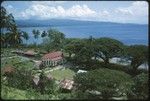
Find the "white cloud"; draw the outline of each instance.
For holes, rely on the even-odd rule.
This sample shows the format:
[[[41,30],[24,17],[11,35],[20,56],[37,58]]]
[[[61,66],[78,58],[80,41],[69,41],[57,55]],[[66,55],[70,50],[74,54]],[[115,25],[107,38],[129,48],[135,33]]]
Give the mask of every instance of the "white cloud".
[[[87,20],[104,21],[119,22],[130,23],[128,22],[135,23],[148,23],[148,3],[144,1],[139,1],[131,2],[131,4],[130,5],[125,7],[117,6],[116,8],[110,9],[104,7],[103,9],[94,9],[89,6],[90,5],[82,4],[78,4],[78,3],[71,6],[66,6],[66,1],[41,1],[43,2],[37,1],[32,1],[31,5],[27,8],[23,10],[19,10],[19,8],[16,8],[9,4],[6,5],[7,11],[9,11],[9,13],[13,13],[15,19],[28,19],[32,18],[37,19],[44,19],[59,18],[72,19],[83,20]]]
[[[97,13],[95,11],[90,9],[87,5],[75,5],[70,8],[66,9],[61,6],[57,6],[55,7],[46,5],[38,4],[33,4],[31,7],[22,12],[21,13],[22,16],[26,18],[31,18],[29,17],[37,16],[41,19],[47,19],[57,17],[81,17],[92,16]]]
[[[127,8],[123,9],[125,8],[118,8],[119,9],[115,10],[115,13],[125,15],[133,15],[133,14],[132,10],[131,10]]]
[[[99,14],[100,17],[109,17],[110,16],[110,12],[106,10],[102,10],[104,11],[100,11]]]
[[[75,5],[73,6],[67,10],[66,11],[66,16],[75,17],[77,16],[78,17],[93,16],[93,14],[97,14],[96,13],[95,11],[90,9],[87,5],[81,5],[83,6],[77,5]]]
[[[137,1],[133,2],[131,6],[122,8],[118,8],[114,11],[118,14],[128,15],[131,16],[129,15],[136,16],[148,16],[148,3],[144,1]]]
[[[49,5],[62,4],[67,2],[65,1],[32,1],[33,4],[40,4],[45,5]]]

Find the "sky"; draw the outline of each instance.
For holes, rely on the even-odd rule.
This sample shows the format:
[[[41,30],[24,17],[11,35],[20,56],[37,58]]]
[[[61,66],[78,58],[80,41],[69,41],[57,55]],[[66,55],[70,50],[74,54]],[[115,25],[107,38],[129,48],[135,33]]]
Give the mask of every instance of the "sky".
[[[114,22],[125,23],[133,23],[144,24],[148,24],[148,3],[145,1],[4,1],[3,3],[2,1],[2,6],[4,6],[8,12],[13,14],[14,18],[17,20],[22,19],[20,20],[32,19],[36,19],[45,20],[54,18],[57,19],[72,19],[79,20],[98,21]]]

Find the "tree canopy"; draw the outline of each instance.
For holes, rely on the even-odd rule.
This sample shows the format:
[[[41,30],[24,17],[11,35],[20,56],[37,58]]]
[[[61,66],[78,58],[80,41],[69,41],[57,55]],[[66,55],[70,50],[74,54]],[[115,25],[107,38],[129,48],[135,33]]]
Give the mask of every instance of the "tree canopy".
[[[17,46],[21,44],[23,39],[28,40],[29,37],[27,33],[18,29],[13,16],[12,14],[8,14],[8,13],[5,8],[1,6],[1,23],[0,25],[2,29],[1,43],[2,47],[15,46]]]
[[[57,50],[61,50],[63,47],[64,42],[65,38],[65,35],[61,32],[57,31],[59,30],[54,29],[50,29],[46,32],[48,33],[48,38],[45,38],[43,42],[43,44],[46,50],[48,51]]]
[[[114,96],[118,97],[122,96],[126,96],[133,83],[133,82],[130,76],[127,74],[126,73],[114,70],[106,69],[95,69],[97,70],[93,70],[86,73],[80,73],[75,76],[75,82],[80,85],[79,86],[78,89],[84,92],[88,90],[90,91],[91,90],[97,91],[101,93],[102,94],[98,97],[103,97],[104,99],[114,97]]]
[[[35,39],[38,39],[39,35],[40,35],[40,31],[38,30],[33,29],[32,31],[32,35],[33,34]]]
[[[131,65],[133,69],[133,70],[137,70],[138,67],[142,64],[148,61],[148,47],[144,45],[132,45],[130,46],[126,49],[126,50],[128,57],[129,60],[131,60]]]
[[[115,39],[109,38],[103,37],[105,38],[99,38],[95,40],[95,43],[97,47],[96,51],[97,53],[97,57],[99,57],[104,60],[105,63],[109,63],[109,59],[120,55],[123,50],[123,43]]]
[[[2,5],[1,8],[1,14],[0,19],[1,17],[1,22],[0,26],[2,29],[5,28],[10,31],[13,26],[16,25],[14,18],[12,14],[8,14],[8,13],[4,7]]]

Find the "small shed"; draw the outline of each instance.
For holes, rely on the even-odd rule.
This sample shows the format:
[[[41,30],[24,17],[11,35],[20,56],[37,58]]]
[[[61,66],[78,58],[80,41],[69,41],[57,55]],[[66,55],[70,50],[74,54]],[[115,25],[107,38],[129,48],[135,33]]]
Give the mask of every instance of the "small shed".
[[[62,79],[64,80],[60,81],[60,87],[64,89],[71,90],[73,87],[74,81],[72,80],[66,79]]]

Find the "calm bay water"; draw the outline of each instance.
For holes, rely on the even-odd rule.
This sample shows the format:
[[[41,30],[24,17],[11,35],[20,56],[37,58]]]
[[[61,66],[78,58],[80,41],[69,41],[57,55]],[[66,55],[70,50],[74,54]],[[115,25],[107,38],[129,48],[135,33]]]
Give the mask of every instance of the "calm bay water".
[[[92,35],[92,36],[96,38],[103,37],[109,37],[117,39],[121,41],[125,44],[129,45],[134,44],[141,44],[148,45],[148,26],[144,25],[129,25],[127,26],[122,24],[122,25],[113,26],[109,25],[105,26],[95,25],[77,26],[65,26],[47,27],[21,27],[20,29],[29,33],[30,39],[27,41],[23,41],[26,43],[32,43],[37,42],[35,43],[40,43],[42,42],[42,38],[40,36],[38,39],[34,39],[32,32],[33,29],[37,29],[41,31],[41,32],[45,30],[46,31],[50,28],[54,28],[59,30],[60,31],[64,33],[67,38],[87,38]]]

